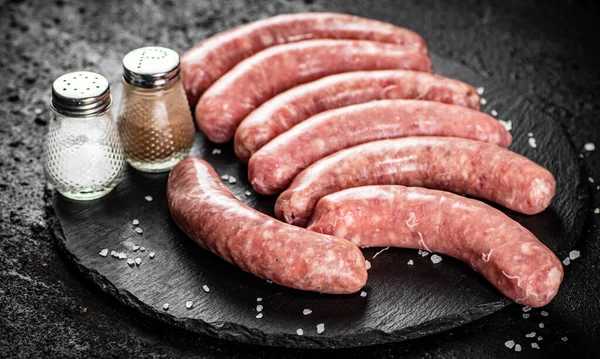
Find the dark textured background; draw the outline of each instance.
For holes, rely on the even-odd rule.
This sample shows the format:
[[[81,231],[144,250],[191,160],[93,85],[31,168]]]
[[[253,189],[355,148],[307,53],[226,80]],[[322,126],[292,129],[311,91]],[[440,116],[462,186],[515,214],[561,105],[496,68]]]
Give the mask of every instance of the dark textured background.
[[[343,356],[348,358],[377,357],[547,357],[551,355],[580,355],[590,357],[600,348],[600,252],[599,217],[591,212],[600,205],[600,196],[595,183],[590,185],[590,212],[580,221],[586,228],[578,246],[583,256],[566,268],[566,277],[558,297],[547,307],[549,317],[542,317],[539,310],[532,310],[530,319],[523,319],[520,306],[513,305],[493,315],[455,330],[408,342],[340,351],[306,351],[256,347],[196,337],[172,328],[166,328],[137,315],[104,296],[74,273],[57,253],[50,230],[52,216],[47,215],[44,203],[44,184],[40,160],[42,143],[49,116],[48,103],[51,81],[62,73],[83,68],[103,73],[114,83],[120,76],[119,60],[129,49],[148,44],[166,45],[181,52],[206,36],[238,24],[282,12],[309,10],[339,11],[371,17],[412,28],[424,36],[433,52],[452,58],[525,94],[559,121],[569,136],[575,149],[584,154],[581,163],[587,175],[600,181],[600,85],[597,26],[598,6],[590,3],[563,1],[484,2],[478,1],[288,1],[231,1],[163,2],[149,0],[92,2],[46,1],[9,2],[0,0],[0,209],[0,357],[81,357],[85,356],[108,357],[286,357]],[[532,349],[524,335],[532,330],[543,336],[539,351]],[[510,338],[523,345],[523,353],[514,353],[503,346]],[[594,153],[583,153],[583,145],[593,141],[599,148]]]

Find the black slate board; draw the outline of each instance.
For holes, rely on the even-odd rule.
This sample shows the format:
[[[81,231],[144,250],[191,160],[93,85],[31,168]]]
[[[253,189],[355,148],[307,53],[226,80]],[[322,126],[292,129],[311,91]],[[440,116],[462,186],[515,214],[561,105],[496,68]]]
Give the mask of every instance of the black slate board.
[[[440,264],[434,265],[429,258],[419,256],[416,250],[390,249],[377,254],[379,249],[364,250],[365,256],[372,264],[364,298],[358,294],[338,296],[302,292],[270,284],[240,270],[197,246],[181,232],[171,220],[166,203],[166,174],[143,174],[129,168],[122,183],[108,196],[92,203],[72,202],[54,194],[52,204],[60,223],[56,224],[57,241],[65,256],[89,279],[120,302],[160,321],[196,332],[231,340],[263,345],[294,347],[355,347],[419,337],[458,326],[491,313],[511,303],[465,264],[446,256]],[[581,221],[576,220],[586,204],[576,196],[581,177],[575,154],[558,124],[523,97],[457,63],[434,55],[433,60],[437,73],[484,87],[487,101],[484,111],[497,110],[500,118],[512,121],[514,142],[511,148],[548,168],[556,177],[558,185],[557,195],[548,210],[534,217],[506,212],[529,229],[562,258],[574,245],[581,232]],[[246,179],[246,167],[234,157],[231,144],[214,146],[198,133],[193,155],[207,159],[220,174],[234,175],[238,183],[229,186],[238,197],[255,208],[272,215],[275,198],[243,194],[251,188]],[[125,261],[97,254],[104,248],[126,253],[129,258],[142,258],[142,266],[130,268]],[[133,232],[132,219],[139,219],[143,235]],[[528,145],[528,132],[533,133],[538,148]],[[256,304],[263,305],[263,318],[257,319]],[[132,252],[133,245],[145,246],[146,252]],[[324,322],[325,332],[318,335],[315,326]],[[187,300],[195,302],[193,309],[185,309]],[[312,314],[303,316],[303,309],[312,309]],[[214,148],[222,149],[222,154],[211,154]],[[154,198],[150,203],[143,198],[148,194]],[[150,251],[157,253],[154,259],[147,257]],[[163,303],[169,303],[168,311],[162,310]],[[208,293],[202,289],[205,284],[211,289]],[[296,334],[301,327],[305,335]],[[414,266],[406,265],[412,258]],[[112,89],[118,99],[118,89]]]

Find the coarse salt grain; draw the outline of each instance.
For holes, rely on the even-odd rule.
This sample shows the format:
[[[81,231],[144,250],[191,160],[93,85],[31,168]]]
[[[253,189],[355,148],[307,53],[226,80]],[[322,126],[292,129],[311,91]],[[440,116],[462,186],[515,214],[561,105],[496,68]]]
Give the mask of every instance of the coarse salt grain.
[[[303,330],[301,329],[297,329],[296,333],[298,334],[296,335],[302,336],[303,334]]]
[[[498,112],[494,109],[493,108],[490,112],[491,115],[495,117],[496,116],[498,115]]]
[[[532,338],[536,336],[536,332],[532,332],[527,334],[526,333],[525,337],[530,338]]]
[[[499,120],[500,123],[504,126],[507,131],[511,131],[512,129],[512,121],[508,120],[510,121]]]
[[[108,255],[108,249],[104,249],[100,251],[99,254],[100,256],[105,257]]]
[[[142,261],[141,260],[140,258],[136,258],[135,261],[136,265],[139,266],[140,266]]]
[[[212,154],[215,155],[221,154],[221,150],[216,148],[212,150]]]
[[[256,311],[259,312],[261,312],[263,309],[263,305],[257,305],[256,307]]]
[[[525,306],[522,308],[523,312],[529,312],[532,308],[528,306]]]
[[[141,247],[137,245],[133,245],[132,250],[134,251],[136,251]]]
[[[535,349],[540,349],[539,344],[534,342],[535,343],[531,343],[531,347]]]
[[[568,266],[570,263],[570,258],[568,257],[566,257],[563,261],[562,263],[566,266]]]
[[[478,87],[476,90],[479,95],[482,95],[484,92],[484,87]]]
[[[225,174],[226,175],[222,175],[221,178],[223,180],[228,180],[229,179],[229,175]]]
[[[145,252],[146,248],[143,246],[141,246],[139,250],[142,252]]]
[[[138,219],[134,219],[132,222],[133,225],[136,226],[140,224],[138,223],[140,223]]]
[[[251,192],[250,191],[246,191],[245,190],[244,195],[247,197],[251,196]]]
[[[256,300],[257,302],[261,302],[263,298],[262,297],[258,297]]]
[[[210,290],[208,286],[207,285],[203,285],[203,290],[206,292],[210,292]]]
[[[148,195],[144,197],[146,201],[151,202],[153,199],[153,197]]]
[[[371,263],[367,260],[365,260],[365,266],[368,271],[371,267]]]
[[[125,253],[121,252],[120,254],[119,252],[118,258],[121,259],[126,259],[127,257]]]
[[[411,259],[412,260],[409,260],[407,264],[412,266],[414,263],[415,262]]]
[[[528,319],[530,316],[530,314],[526,313],[525,313],[521,316],[525,319]]]
[[[572,260],[574,260],[580,257],[580,251],[576,250],[572,250],[569,254],[569,258]]]
[[[480,100],[480,104],[484,106],[487,104],[487,100],[486,99],[482,97]]]
[[[510,340],[505,342],[505,346],[510,349],[511,349],[515,346],[515,342],[512,340]]]
[[[550,314],[546,311],[541,311],[540,315],[541,314],[543,316],[547,316]]]
[[[259,319],[263,317],[263,313],[258,313],[256,316],[257,319]]]
[[[142,234],[143,232],[142,228],[138,227],[136,229],[135,227],[135,232],[139,234]]]
[[[593,210],[594,214],[600,214],[600,208],[597,208]]]
[[[317,332],[318,334],[322,334],[324,331],[325,330],[324,323],[321,323],[317,325]]]
[[[589,152],[595,150],[595,144],[593,143],[587,143],[585,144],[584,145],[584,149]]]
[[[537,146],[536,139],[532,137],[531,136],[528,140],[529,145],[533,148],[537,148]]]
[[[367,296],[367,292],[363,291],[361,291],[360,296],[362,297],[366,297]]]
[[[113,250],[113,251],[110,252],[110,255],[113,257],[118,258],[119,256],[118,252],[117,252]]]
[[[568,337],[566,336],[564,336],[560,339],[564,342],[568,341]]]
[[[303,315],[308,315],[312,313],[312,310],[310,309],[304,309],[303,311]]]
[[[580,158],[584,158],[584,155],[580,153],[579,156]]]
[[[155,252],[150,252],[149,255],[149,256],[152,260],[155,256]]]
[[[538,336],[537,340],[540,341],[544,340],[543,339],[543,337],[542,336]]]
[[[440,263],[442,261],[442,257],[436,254],[435,254],[430,257],[432,258],[430,258],[433,263],[436,264]]]
[[[418,253],[418,254],[422,256],[423,257],[428,256],[429,254],[429,252],[428,251],[420,250],[419,248]]]
[[[186,303],[185,304],[187,309],[191,309],[193,306],[193,301],[186,301]]]
[[[515,349],[516,352],[520,352],[522,349],[520,344],[516,344],[514,349]]]
[[[545,327],[544,323],[539,323],[538,327],[539,325],[539,328],[544,328]]]
[[[130,258],[128,259],[127,260],[127,264],[132,267],[133,267],[135,263],[134,259]]]
[[[533,133],[532,132],[528,132],[527,135],[529,137],[533,137]]]
[[[588,177],[588,181],[591,183],[594,183],[594,179],[592,177]]]
[[[166,303],[164,305],[163,303],[163,308],[165,311],[169,309],[169,305],[170,304]]]
[[[228,180],[228,181],[230,184],[234,184],[238,181],[237,180],[234,176],[230,176]]]

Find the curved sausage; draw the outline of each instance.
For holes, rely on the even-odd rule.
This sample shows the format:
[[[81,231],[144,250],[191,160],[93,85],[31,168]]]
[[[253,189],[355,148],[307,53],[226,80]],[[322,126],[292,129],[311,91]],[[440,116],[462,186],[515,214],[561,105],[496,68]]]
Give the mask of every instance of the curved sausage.
[[[398,45],[367,41],[335,40],[309,40],[295,43],[273,46],[254,55],[241,62],[212,85],[202,96],[196,107],[195,113],[197,123],[202,132],[213,142],[222,143],[231,140],[239,123],[258,106],[277,94],[295,86],[331,74],[361,70],[396,69],[409,69],[421,71],[433,71],[430,59],[420,51],[403,47]]]
[[[307,223],[318,200],[328,194],[347,188],[378,184],[396,184],[441,189],[487,199],[515,211],[527,214],[536,214],[546,209],[555,193],[556,183],[551,173],[541,166],[520,155],[498,146],[484,142],[448,137],[410,137],[371,142],[340,151],[313,164],[298,175],[287,190],[280,195],[276,202],[275,211],[277,217],[289,223],[303,226]]]
[[[187,158],[176,165],[170,174],[167,189],[167,200],[173,218],[179,227],[200,246],[209,250],[246,271],[284,286],[304,290],[335,294],[354,293],[365,285],[367,277],[366,262],[360,250],[354,245],[342,239],[316,233],[280,222],[249,207],[237,200],[234,196],[222,183],[213,168],[205,161],[195,158]]]
[[[286,188],[296,175],[313,163],[324,157],[343,149],[370,141],[392,138],[415,136],[445,136],[467,138],[491,143],[507,148],[512,142],[512,136],[499,121],[484,113],[464,107],[434,102],[417,100],[382,100],[330,110],[314,116],[283,133],[265,145],[252,156],[249,163],[248,177],[254,189],[260,194],[274,194]]]
[[[291,89],[276,96],[263,104],[244,119],[236,131],[234,147],[236,154],[243,162],[247,162],[251,155],[272,139],[299,123],[316,114],[327,110],[375,100],[392,99],[415,99],[428,100],[464,106],[480,110],[480,98],[475,89],[469,85],[460,81],[424,72],[400,70],[383,70],[379,71],[353,72],[333,75]]]
[[[274,45],[311,39],[334,39],[367,40],[402,45],[415,48],[427,55],[427,48],[423,39],[416,33],[407,29],[383,22],[345,14],[329,13],[300,13],[281,15],[249,23],[218,34],[201,42],[185,53],[181,59],[181,68],[184,86],[191,106],[195,105],[202,94],[210,85],[244,59],[266,48]]]
[[[560,260],[529,231],[500,211],[482,202],[446,192],[421,188],[409,188],[401,186],[367,186],[344,190],[324,197],[319,201],[308,229],[318,232],[343,237],[361,247],[386,246],[421,249],[445,254],[459,259],[468,264],[481,274],[502,293],[518,303],[533,307],[545,306],[556,294],[563,277],[563,269]]]

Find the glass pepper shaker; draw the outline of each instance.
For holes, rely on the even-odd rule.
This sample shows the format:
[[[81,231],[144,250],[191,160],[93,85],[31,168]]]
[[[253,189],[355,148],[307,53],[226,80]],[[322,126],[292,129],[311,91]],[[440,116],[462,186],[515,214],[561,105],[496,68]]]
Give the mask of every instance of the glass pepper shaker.
[[[117,123],[127,162],[135,169],[146,172],[159,172],[168,171],[180,161],[188,156],[194,142],[195,130],[192,117],[180,76],[179,55],[173,50],[162,47],[151,46],[137,49],[130,52],[123,58],[123,91]]]
[[[106,78],[93,72],[78,71],[63,75],[55,80],[52,87],[51,107],[53,111],[44,149],[44,170],[49,181],[59,193],[68,198],[76,200],[92,200],[103,196],[110,192],[118,183],[125,166],[123,153],[113,115],[110,110],[112,101],[109,84]]]

